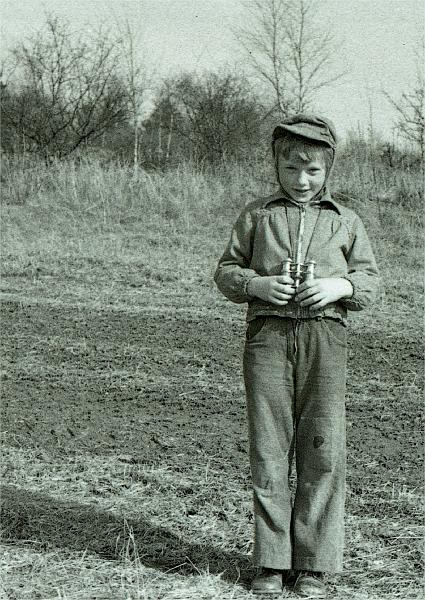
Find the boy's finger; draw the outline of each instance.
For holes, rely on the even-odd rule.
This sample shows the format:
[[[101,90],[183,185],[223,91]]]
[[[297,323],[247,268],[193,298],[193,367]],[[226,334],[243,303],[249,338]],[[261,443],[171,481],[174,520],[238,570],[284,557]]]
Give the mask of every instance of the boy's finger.
[[[301,283],[298,287],[298,292],[302,292],[310,288],[315,285],[315,280],[311,280],[309,281],[305,281]]]
[[[282,293],[288,294],[291,296],[295,295],[296,291],[295,288],[287,284],[283,285],[282,285],[279,290]]]
[[[277,282],[280,283],[293,284],[294,282],[294,280],[288,275],[280,275],[276,277]]]
[[[280,291],[287,290],[288,290],[288,293],[292,293],[292,290],[296,291],[295,290],[295,289],[291,283],[285,283],[277,281],[276,280],[274,287],[276,289]]]
[[[300,290],[300,288],[298,288],[296,298],[297,301],[300,302],[305,299],[310,297],[317,293],[319,291],[315,288],[307,288],[303,290]]]
[[[319,294],[316,294],[300,302],[300,306],[304,306],[302,307],[308,306],[312,306],[320,302],[322,298],[321,297]]]
[[[291,295],[285,293],[279,292],[275,292],[273,296],[275,298],[279,300],[289,300],[291,297]]]

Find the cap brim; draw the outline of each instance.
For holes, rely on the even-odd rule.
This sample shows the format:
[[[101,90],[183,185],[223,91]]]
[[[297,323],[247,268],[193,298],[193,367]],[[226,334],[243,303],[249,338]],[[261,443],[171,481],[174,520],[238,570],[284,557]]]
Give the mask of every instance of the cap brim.
[[[311,125],[307,123],[297,123],[295,124],[290,124],[278,125],[273,132],[273,141],[285,135],[285,132],[289,132],[295,135],[324,144],[333,149],[336,147],[336,142],[330,139],[328,131],[323,132],[323,134],[317,130],[317,125]]]

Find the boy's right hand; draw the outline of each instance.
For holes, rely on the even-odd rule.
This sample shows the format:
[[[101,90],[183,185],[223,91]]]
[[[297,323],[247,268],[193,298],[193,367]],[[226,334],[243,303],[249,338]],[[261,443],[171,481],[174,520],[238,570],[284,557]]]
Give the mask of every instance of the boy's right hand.
[[[281,306],[286,305],[291,298],[295,295],[295,289],[293,286],[294,280],[287,275],[280,275],[276,276],[257,276],[250,280],[247,286],[247,291],[249,295],[257,297],[265,301]]]

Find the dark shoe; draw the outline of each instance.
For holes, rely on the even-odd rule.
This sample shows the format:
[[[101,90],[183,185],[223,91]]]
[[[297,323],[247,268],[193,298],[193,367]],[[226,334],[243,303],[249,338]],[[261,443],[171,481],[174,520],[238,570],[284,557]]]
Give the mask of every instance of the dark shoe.
[[[294,586],[294,591],[297,596],[305,598],[325,598],[327,593],[323,578],[323,574],[319,572],[309,571],[300,571]]]
[[[251,586],[252,592],[257,595],[280,594],[283,588],[282,583],[282,571],[268,568],[262,568],[260,572],[253,580]]]

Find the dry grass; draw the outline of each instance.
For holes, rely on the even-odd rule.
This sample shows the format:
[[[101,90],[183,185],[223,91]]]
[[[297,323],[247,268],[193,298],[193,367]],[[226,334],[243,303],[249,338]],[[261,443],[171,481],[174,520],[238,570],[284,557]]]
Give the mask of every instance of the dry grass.
[[[252,597],[246,586],[252,571],[248,557],[251,547],[251,506],[248,478],[231,478],[227,462],[211,461],[201,453],[190,471],[176,473],[166,464],[152,466],[133,463],[130,456],[52,456],[45,452],[17,448],[4,441],[2,475],[5,486],[2,496],[4,540],[2,562],[2,590],[7,600],[37,600],[235,599]],[[165,174],[139,174],[136,178],[122,167],[82,161],[79,165],[58,163],[49,169],[30,163],[4,165],[2,289],[6,300],[124,312],[156,314],[165,311],[201,313],[242,322],[241,307],[231,306],[218,296],[210,279],[229,232],[229,224],[246,201],[264,189],[264,184],[244,168],[218,177],[192,172],[188,166]],[[364,493],[348,495],[346,571],[342,577],[329,578],[331,598],[357,600],[408,599],[421,598],[421,490],[384,482],[372,488],[365,464]],[[414,199],[422,196],[416,173],[382,172],[365,198],[370,173],[365,167],[363,173],[352,171],[345,180],[339,172],[335,174],[337,187],[364,219],[373,239],[386,285],[374,313],[357,314],[350,324],[353,330],[383,331],[393,335],[416,335],[423,296],[418,272],[421,268],[422,214]],[[395,211],[398,200],[403,200],[404,209]],[[355,381],[361,393],[362,380]]]
[[[160,598],[247,598],[252,596],[245,588],[247,576],[251,571],[247,559],[251,544],[250,493],[238,480],[229,479],[225,463],[218,469],[206,468],[202,460],[188,473],[175,473],[165,466],[159,468],[126,462],[127,457],[77,456],[73,459],[51,460],[48,455],[38,456],[33,452],[5,447],[2,474],[6,485],[2,494],[4,536],[8,541],[3,558],[4,571],[3,586],[10,598]],[[393,516],[383,521],[367,513],[347,516],[347,552],[344,577],[329,578],[333,598],[420,598],[420,584],[418,572],[422,539],[420,529],[421,496],[418,490],[396,489],[384,485],[379,489],[369,489],[366,495],[369,505],[380,504]],[[411,518],[402,518],[408,504]],[[27,596],[18,592],[22,584],[27,591]]]

